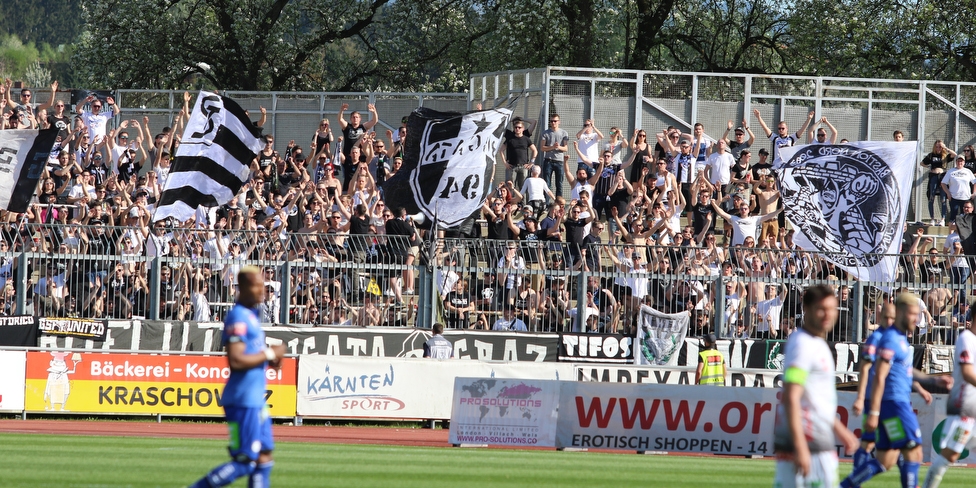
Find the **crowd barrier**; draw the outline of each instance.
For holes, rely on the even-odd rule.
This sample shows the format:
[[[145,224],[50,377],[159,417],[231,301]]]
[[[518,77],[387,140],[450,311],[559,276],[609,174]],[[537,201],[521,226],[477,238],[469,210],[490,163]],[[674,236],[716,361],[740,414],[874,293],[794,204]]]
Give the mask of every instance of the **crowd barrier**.
[[[645,452],[698,453],[756,456],[773,455],[773,429],[777,412],[779,390],[769,388],[734,388],[649,384],[634,384],[474,378],[457,378],[455,383],[450,428],[450,441],[455,444],[526,446],[585,449],[604,449]],[[930,405],[914,393],[912,403],[929,448],[933,443],[930,435],[940,430],[945,419],[946,395],[934,395]],[[838,392],[838,418],[856,434],[860,434],[862,419],[849,411],[856,395],[852,392]],[[976,465],[976,456],[969,455],[959,460],[963,463]],[[840,445],[836,445],[838,456],[850,459]],[[925,461],[929,461],[932,453],[926,450]]]
[[[214,322],[193,322],[138,320],[109,320],[103,322],[104,340],[97,340],[72,331],[40,330],[39,321],[31,317],[0,318],[0,346],[37,347],[48,349],[79,349],[91,351],[182,353],[187,352],[220,353],[222,324]],[[634,356],[640,347],[635,338],[617,334],[539,333],[464,330],[448,330],[443,334],[454,346],[455,358],[479,360],[617,364],[640,364],[640,358]],[[402,328],[318,327],[314,328],[264,327],[268,340],[285,345],[289,354],[386,358],[422,356],[423,344],[432,336],[429,329]],[[774,340],[741,339],[718,341],[717,348],[723,353],[731,369],[778,370],[782,367],[784,341]],[[925,371],[946,372],[951,364],[952,346],[914,345],[913,350],[915,367]],[[657,366],[677,367],[696,366],[701,346],[699,339],[688,337],[681,341],[666,363]],[[831,344],[835,359],[835,371],[846,373],[857,372],[860,344],[837,342]],[[42,321],[67,326],[72,322],[58,321]]]
[[[785,338],[800,322],[800,295],[806,286],[825,283],[838,288],[840,315],[830,341],[859,343],[877,322],[879,308],[899,286],[924,293],[940,287],[945,296],[972,297],[972,283],[948,272],[952,256],[937,254],[899,256],[900,276],[895,284],[852,280],[818,254],[792,250],[739,247],[650,246],[592,245],[585,249],[562,242],[447,239],[409,243],[396,236],[342,236],[334,234],[274,233],[264,230],[228,230],[222,238],[239,243],[242,253],[235,258],[209,258],[214,236],[198,229],[163,229],[153,239],[169,242],[166,255],[152,256],[150,239],[138,253],[112,256],[86,253],[87,244],[107,235],[120,242],[133,231],[132,227],[29,225],[22,230],[12,229],[14,252],[0,253],[0,316],[29,315],[99,319],[220,320],[233,304],[236,290],[232,271],[246,264],[262,267],[269,288],[261,319],[264,323],[304,327],[343,325],[429,328],[436,321],[455,329],[493,329],[507,306],[530,332],[582,332],[586,322],[575,318],[596,314],[595,330],[602,333],[632,335],[637,326],[641,298],[649,294],[656,309],[669,314],[690,311],[689,337],[713,331],[721,338]],[[914,343],[952,344],[967,308],[948,306],[931,312],[931,320],[912,339]],[[632,271],[625,265],[631,252],[641,255],[650,266]],[[942,272],[921,282],[920,263]],[[406,250],[418,256],[407,266]]]

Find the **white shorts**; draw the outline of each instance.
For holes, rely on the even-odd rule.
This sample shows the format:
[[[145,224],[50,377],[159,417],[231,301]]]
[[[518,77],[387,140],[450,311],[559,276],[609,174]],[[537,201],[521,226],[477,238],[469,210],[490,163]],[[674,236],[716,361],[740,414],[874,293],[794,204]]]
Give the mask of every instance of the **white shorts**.
[[[947,448],[956,453],[962,453],[965,449],[972,435],[973,428],[976,423],[976,418],[953,415],[946,418],[943,427],[940,448],[943,449]]]
[[[792,460],[777,459],[776,470],[773,488],[836,488],[838,484],[838,459],[835,451],[825,451],[817,453],[811,453],[810,475],[805,477],[797,473],[796,466]]]

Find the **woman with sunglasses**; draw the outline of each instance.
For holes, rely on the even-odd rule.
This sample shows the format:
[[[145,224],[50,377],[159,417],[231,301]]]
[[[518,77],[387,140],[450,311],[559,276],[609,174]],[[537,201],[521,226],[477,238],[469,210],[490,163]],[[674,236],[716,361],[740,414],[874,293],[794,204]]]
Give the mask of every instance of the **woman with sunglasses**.
[[[956,156],[956,153],[951,150],[944,144],[942,140],[935,140],[932,151],[922,160],[921,165],[928,170],[928,181],[926,195],[928,202],[928,208],[932,225],[944,225],[944,220],[947,214],[947,197],[941,186],[941,181],[946,170]],[[942,219],[939,221],[936,220],[934,210],[936,200],[938,200]]]
[[[966,145],[963,150],[962,154],[965,160],[964,168],[968,169],[976,174],[976,150],[973,145]]]

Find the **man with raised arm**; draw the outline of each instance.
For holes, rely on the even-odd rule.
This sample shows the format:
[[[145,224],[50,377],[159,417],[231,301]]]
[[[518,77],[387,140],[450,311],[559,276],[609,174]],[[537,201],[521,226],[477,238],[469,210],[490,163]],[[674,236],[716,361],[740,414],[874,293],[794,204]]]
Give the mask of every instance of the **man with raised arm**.
[[[773,165],[780,163],[780,157],[779,148],[792,146],[804,140],[804,134],[815,116],[815,112],[810,111],[802,127],[794,134],[789,134],[787,123],[784,121],[778,122],[776,134],[768,127],[762,118],[758,109],[752,111],[760,124],[768,139],[771,141],[773,149]]]

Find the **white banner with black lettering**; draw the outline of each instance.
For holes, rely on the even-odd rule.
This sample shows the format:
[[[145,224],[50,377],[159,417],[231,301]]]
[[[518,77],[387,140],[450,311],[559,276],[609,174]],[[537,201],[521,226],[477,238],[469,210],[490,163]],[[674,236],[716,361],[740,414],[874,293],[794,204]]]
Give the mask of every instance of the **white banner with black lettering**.
[[[641,305],[638,320],[637,343],[637,351],[634,355],[636,364],[643,365],[677,365],[679,353],[687,334],[690,318],[690,312],[683,312],[675,314],[666,314],[658,311],[646,305]]]
[[[769,455],[773,453],[772,437],[779,389],[767,388],[739,388],[669,385],[583,382],[564,382],[561,386],[556,441],[557,447],[724,454],[729,455]],[[933,403],[928,405],[916,394],[912,396],[912,408],[917,412],[921,431],[929,434],[945,417],[945,395],[933,395]],[[849,412],[857,393],[851,392],[838,392],[838,416],[856,435],[860,433],[862,419]],[[838,456],[849,458],[838,443]]]
[[[24,412],[25,401],[26,375],[26,351],[0,351],[0,387],[0,412]]]
[[[915,174],[917,142],[862,142],[844,144],[806,145],[778,148],[783,161],[775,168],[786,217],[796,232],[792,241],[803,250],[825,253],[827,259],[862,280],[891,283],[895,281],[897,255],[900,249]]]
[[[381,358],[302,355],[299,360],[297,410],[299,415],[356,418],[445,419],[450,418],[455,379],[459,377],[496,379],[571,379],[574,374],[573,365],[568,363],[498,362],[423,359],[419,358]]]
[[[482,444],[520,446],[554,446],[560,381],[535,380],[531,381],[488,378],[456,378],[450,420],[450,443],[455,444]]]
[[[683,385],[695,385],[696,368],[683,367],[651,367],[604,365],[576,364],[576,381],[585,381],[620,383],[637,383]],[[782,370],[746,369],[728,369],[728,386],[741,387],[770,388],[782,388]],[[835,375],[838,383],[857,381],[857,373],[839,373]]]

